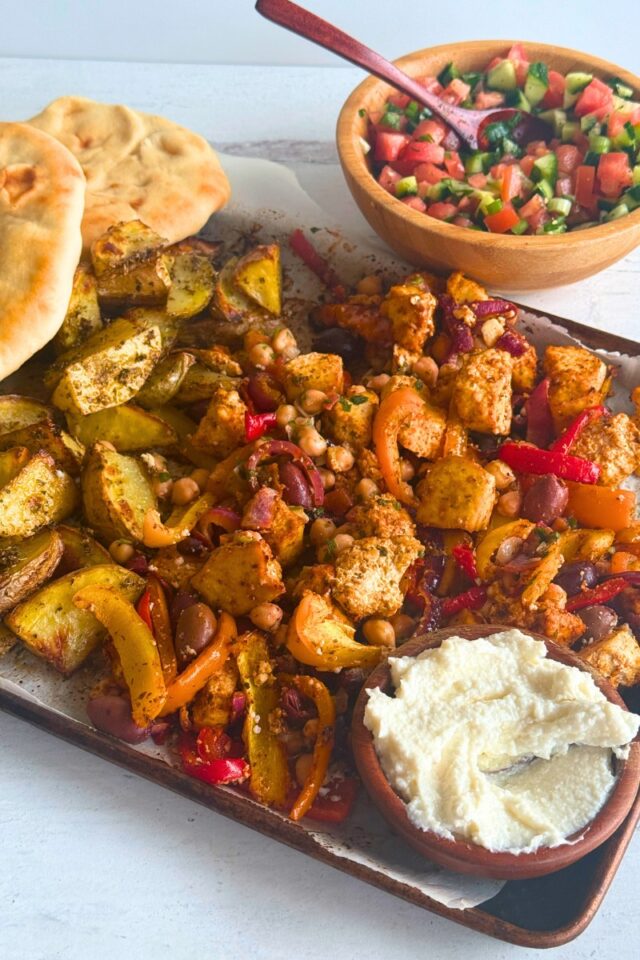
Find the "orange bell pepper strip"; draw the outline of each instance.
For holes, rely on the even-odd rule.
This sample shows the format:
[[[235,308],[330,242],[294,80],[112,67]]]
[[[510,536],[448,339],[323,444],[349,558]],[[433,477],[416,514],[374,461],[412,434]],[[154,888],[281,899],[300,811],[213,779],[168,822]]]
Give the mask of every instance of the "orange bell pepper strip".
[[[372,669],[379,661],[382,654],[381,648],[360,643],[354,640],[355,629],[344,614],[331,604],[324,596],[310,591],[304,594],[290,621],[287,632],[286,643],[288,649],[298,661],[321,670],[337,670],[343,668],[356,668]]]
[[[400,502],[409,505],[416,505],[416,499],[411,486],[401,478],[401,461],[398,443],[398,433],[411,417],[424,413],[424,402],[415,390],[408,387],[402,387],[392,392],[381,402],[373,423],[373,442],[382,475],[389,492]]]
[[[335,705],[327,687],[317,678],[309,676],[285,676],[280,677],[281,682],[292,684],[305,696],[313,701],[318,712],[318,731],[314,747],[312,764],[302,789],[290,811],[290,818],[295,821],[299,820],[307,814],[314,802],[325,779],[332,753],[335,733]]]
[[[165,684],[170,685],[177,675],[177,662],[170,616],[165,593],[160,581],[155,577],[149,577],[146,592],[149,596],[149,615],[160,658]]]
[[[133,722],[140,727],[145,727],[161,713],[167,693],[157,646],[152,632],[131,603],[123,596],[110,588],[97,584],[87,586],[74,595],[73,602],[79,608],[90,611],[109,633],[119,658],[124,678],[130,693]]]
[[[632,490],[616,489],[604,486],[585,484],[569,481],[567,484],[569,496],[566,514],[573,517],[581,526],[598,529],[605,528],[618,532],[631,526],[635,520],[636,502],[636,495]]]
[[[165,702],[160,715],[165,716],[176,711],[191,701],[205,685],[210,677],[222,669],[231,651],[231,646],[237,635],[235,620],[227,612],[220,612],[217,629],[212,641],[175,679],[168,687]]]

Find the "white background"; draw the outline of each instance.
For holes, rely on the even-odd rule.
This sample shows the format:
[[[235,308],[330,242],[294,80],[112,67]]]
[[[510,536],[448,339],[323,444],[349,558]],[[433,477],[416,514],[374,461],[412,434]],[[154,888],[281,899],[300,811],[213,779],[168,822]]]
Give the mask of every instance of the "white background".
[[[0,55],[9,56],[199,63],[293,64],[336,64],[334,56],[264,21],[254,10],[253,0],[93,0],[1,0],[0,5]],[[638,0],[619,0],[610,6],[600,0],[491,0],[487,5],[474,0],[365,0],[308,0],[307,7],[390,57],[433,44],[483,38],[527,38],[586,50],[634,70],[638,65]],[[224,91],[217,90],[211,96],[224,96]]]

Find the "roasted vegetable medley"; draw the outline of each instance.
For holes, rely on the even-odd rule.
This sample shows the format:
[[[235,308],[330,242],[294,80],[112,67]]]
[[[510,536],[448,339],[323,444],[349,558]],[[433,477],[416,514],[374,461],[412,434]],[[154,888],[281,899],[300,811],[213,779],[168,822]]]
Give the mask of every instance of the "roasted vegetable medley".
[[[309,311],[315,349],[302,353],[285,318],[278,246],[262,245],[220,263],[218,246],[195,239],[170,247],[140,222],[115,225],[93,247],[91,261],[79,266],[69,310],[44,378],[49,401],[8,394],[0,398],[0,609],[5,650],[18,640],[65,676],[85,665],[99,677],[87,709],[96,727],[135,744],[151,736],[175,747],[187,772],[211,784],[231,783],[296,818],[341,821],[352,805],[357,785],[349,766],[348,729],[353,701],[370,669],[411,636],[446,624],[496,622],[536,631],[570,647],[617,686],[640,683],[640,532],[634,492],[621,486],[639,467],[640,435],[635,417],[606,408],[613,372],[598,356],[579,346],[548,346],[540,356],[518,326],[518,310],[458,273],[443,279],[416,272],[386,290],[378,276],[365,277],[350,294],[299,231],[290,244],[330,287],[328,300]]]

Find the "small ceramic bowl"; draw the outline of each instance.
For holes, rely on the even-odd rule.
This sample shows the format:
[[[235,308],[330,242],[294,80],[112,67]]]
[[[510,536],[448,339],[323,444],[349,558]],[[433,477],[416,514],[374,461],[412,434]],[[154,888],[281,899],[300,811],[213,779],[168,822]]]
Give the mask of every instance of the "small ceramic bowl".
[[[627,759],[616,761],[616,780],[608,800],[592,821],[566,843],[556,847],[543,847],[531,853],[493,852],[479,845],[462,840],[450,840],[416,827],[409,819],[405,804],[386,779],[375,750],[373,736],[364,724],[364,713],[368,698],[367,690],[377,687],[388,693],[392,691],[390,668],[386,662],[379,665],[371,674],[357,701],[353,715],[352,740],[355,761],[362,780],[373,801],[393,829],[426,858],[432,862],[457,872],[501,879],[522,879],[540,876],[563,869],[584,856],[607,840],[622,823],[630,810],[640,787],[640,740],[633,741]],[[501,625],[452,626],[406,642],[398,652],[398,656],[416,656],[428,648],[438,647],[448,636],[459,635],[471,641],[507,629]],[[545,642],[550,658],[591,673],[598,687],[608,699],[626,709],[624,702],[612,686],[593,671],[572,651],[557,645],[538,634],[529,634]]]
[[[347,184],[358,206],[372,228],[394,251],[411,264],[446,272],[460,270],[483,282],[505,290],[541,289],[575,282],[598,272],[625,256],[640,243],[640,208],[612,222],[560,235],[532,236],[496,235],[449,224],[410,208],[384,190],[373,177],[359,138],[366,136],[367,118],[359,115],[361,109],[374,112],[380,109],[394,88],[372,76],[355,89],[342,108],[337,125],[337,149]],[[402,57],[395,63],[411,76],[437,75],[452,59],[463,72],[483,68],[495,56],[505,56],[510,40],[466,42],[424,49]],[[536,43],[524,43],[532,61],[543,61],[559,72],[588,71],[601,78],[617,76],[634,89],[637,100],[640,90],[640,78],[607,61],[562,47]]]

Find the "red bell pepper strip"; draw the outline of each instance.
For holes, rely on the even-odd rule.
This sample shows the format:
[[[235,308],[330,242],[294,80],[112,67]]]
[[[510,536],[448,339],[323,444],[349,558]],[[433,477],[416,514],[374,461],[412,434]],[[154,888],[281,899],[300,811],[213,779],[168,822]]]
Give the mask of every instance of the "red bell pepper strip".
[[[534,389],[525,403],[525,408],[527,416],[527,428],[526,441],[540,447],[546,447],[553,436],[553,421],[548,399],[550,382],[549,378],[544,378]]]
[[[568,599],[566,606],[566,610],[570,612],[590,606],[607,603],[630,585],[629,579],[621,577],[614,577],[599,584],[595,587],[591,589],[583,591]]]
[[[344,299],[346,292],[344,286],[335,272],[325,259],[321,256],[306,237],[301,229],[296,229],[289,238],[289,244],[292,250],[334,295],[338,299]]]
[[[145,589],[137,603],[136,608],[138,614],[145,623],[153,635],[153,624],[151,614],[151,595],[149,589]]]
[[[206,762],[213,760],[224,759],[230,754],[232,742],[230,736],[226,733],[222,727],[204,727],[199,730],[196,740],[196,752],[201,761]]]
[[[567,453],[571,447],[588,424],[597,419],[608,414],[607,408],[602,405],[598,405],[584,410],[578,415],[561,435],[553,442],[549,448],[550,451],[562,453]]]
[[[542,450],[530,444],[507,441],[498,449],[498,457],[517,472],[537,475],[552,474],[563,479],[589,484],[596,484],[600,475],[600,467],[595,462],[560,452],[549,450]]]
[[[487,597],[487,592],[485,587],[481,586],[475,586],[469,590],[456,596],[447,598],[443,600],[440,608],[442,617],[447,618],[456,614],[464,610],[477,610],[483,606]]]
[[[245,433],[245,441],[248,443],[258,439],[270,430],[277,426],[276,414],[272,412],[262,413],[252,413],[246,410],[244,419]]]
[[[307,819],[323,822],[342,823],[350,814],[358,792],[358,780],[353,777],[332,779],[322,790],[322,794],[316,797],[311,807],[306,814]]]
[[[242,758],[225,757],[203,761],[194,746],[191,738],[181,737],[179,744],[179,751],[183,770],[190,775],[211,785],[217,785],[229,783],[239,783],[244,781],[248,778],[250,771],[249,763]]]
[[[472,548],[466,544],[462,543],[454,546],[452,550],[452,555],[456,564],[472,581],[478,581],[478,573],[475,554]]]

